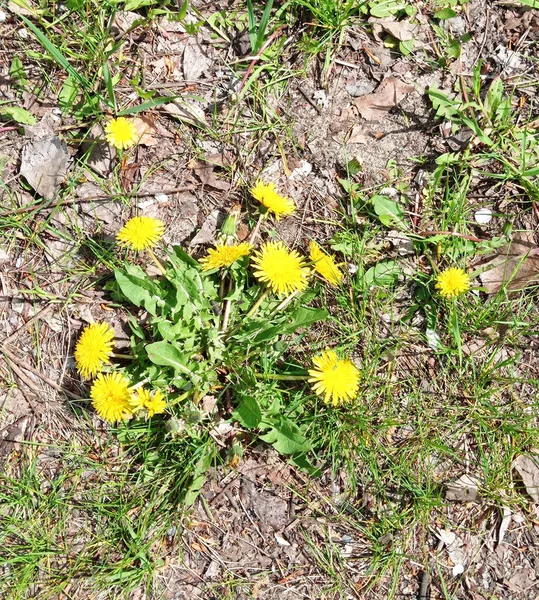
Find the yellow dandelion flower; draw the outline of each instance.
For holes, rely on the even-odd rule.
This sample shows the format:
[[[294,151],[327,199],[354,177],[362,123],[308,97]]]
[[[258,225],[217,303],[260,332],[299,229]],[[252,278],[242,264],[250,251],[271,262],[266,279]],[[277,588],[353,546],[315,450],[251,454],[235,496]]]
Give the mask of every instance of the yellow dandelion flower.
[[[112,423],[129,417],[132,413],[132,409],[129,402],[131,394],[129,387],[129,381],[120,373],[105,374],[100,373],[92,386],[90,393],[92,404],[98,415],[104,419]]]
[[[313,358],[314,369],[309,370],[309,382],[313,383],[313,389],[316,394],[323,397],[324,402],[336,406],[344,402],[352,400],[357,394],[360,376],[359,371],[355,365],[348,359],[339,359],[334,351],[330,350],[325,350],[322,354]]]
[[[76,345],[74,355],[78,372],[80,373],[83,378],[88,379],[102,371],[102,365],[108,361],[112,353],[114,334],[113,329],[106,323],[92,323],[83,330]]]
[[[467,273],[463,269],[457,268],[450,268],[441,272],[436,279],[436,287],[442,297],[449,298],[454,298],[468,291],[470,287],[470,279]]]
[[[129,403],[132,408],[133,412],[143,409],[146,409],[149,417],[151,417],[155,414],[160,414],[164,412],[166,408],[166,399],[160,390],[155,390],[153,394],[144,388],[140,388],[133,394],[129,400]]]
[[[164,232],[164,223],[161,221],[152,217],[142,216],[131,218],[118,233],[117,238],[118,243],[129,247],[138,251],[144,250],[154,246],[162,239]]]
[[[282,196],[278,194],[273,183],[265,183],[261,181],[257,181],[255,185],[251,190],[251,195],[267,209],[267,211],[274,214],[277,220],[279,220],[281,216],[284,216],[292,214],[296,208],[293,200]]]
[[[124,117],[118,117],[118,118],[110,120],[105,127],[106,140],[111,145],[121,150],[128,148],[136,144],[137,140],[138,134],[133,121]]]
[[[307,285],[307,279],[309,274],[309,270],[305,265],[303,259],[296,251],[287,249],[283,242],[268,242],[262,246],[252,259],[255,266],[254,274],[257,279],[267,284],[270,289],[278,294],[290,294],[294,292],[303,290]]]
[[[309,244],[310,258],[313,263],[314,269],[329,283],[334,286],[337,286],[341,281],[343,277],[343,274],[337,266],[333,258],[322,250],[314,240],[311,240]]]
[[[231,265],[240,258],[249,254],[251,247],[248,243],[244,242],[236,245],[217,245],[215,249],[209,249],[206,257],[204,257],[199,261],[203,266],[203,271],[219,268],[224,268]]]

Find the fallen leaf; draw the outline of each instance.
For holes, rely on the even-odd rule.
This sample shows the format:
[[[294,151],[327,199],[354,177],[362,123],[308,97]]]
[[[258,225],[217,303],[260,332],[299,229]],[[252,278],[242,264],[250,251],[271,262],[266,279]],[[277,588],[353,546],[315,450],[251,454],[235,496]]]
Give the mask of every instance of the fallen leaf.
[[[14,14],[28,16],[35,16],[37,12],[31,0],[9,0],[8,5],[8,10]]]
[[[47,200],[53,200],[67,171],[69,156],[65,142],[56,136],[46,136],[30,142],[25,145],[22,151],[20,173],[38,194]]]
[[[347,139],[346,140],[347,144],[367,144],[372,143],[373,139],[371,135],[368,135],[363,124],[355,124],[352,128]]]
[[[482,265],[483,272],[479,276],[483,286],[489,294],[495,294],[504,287],[510,291],[522,290],[528,285],[539,282],[539,249],[536,245],[532,233],[528,235],[513,239],[510,244],[498,250],[496,256]]]
[[[209,186],[222,191],[228,191],[231,186],[230,182],[225,181],[217,176],[214,165],[199,161],[191,161],[188,166],[192,169],[200,180],[202,184]]]
[[[195,42],[196,43],[188,43],[185,47],[183,57],[183,73],[186,81],[195,81],[199,79],[201,75],[207,72],[211,66],[213,62],[202,49],[199,43]]]
[[[202,400],[201,407],[202,405],[202,410],[206,413],[210,413],[214,412],[217,401],[217,397],[210,395],[205,395]]]
[[[465,502],[471,502],[476,500],[479,494],[478,489],[480,481],[477,477],[467,474],[463,474],[461,477],[447,484],[446,495],[446,499],[450,501]]]
[[[511,520],[512,514],[511,510],[507,507],[503,507],[503,515],[504,515],[499,527],[497,543],[500,544],[503,542],[504,537],[509,525]]]
[[[523,482],[527,492],[534,502],[539,503],[539,455],[521,455],[517,457],[513,463],[513,468],[516,470]]]
[[[137,134],[138,144],[145,146],[153,146],[157,144],[157,141],[154,136],[156,132],[154,120],[151,116],[147,115],[148,116],[139,116],[133,119],[133,124]]]
[[[514,573],[510,579],[504,579],[504,582],[511,591],[520,594],[528,591],[535,587],[537,576],[533,569],[527,565],[515,565]]]
[[[392,18],[384,18],[380,19],[370,19],[373,25],[373,34],[379,39],[381,39],[379,34],[384,31],[400,41],[408,41],[414,39],[419,30],[419,25],[408,22],[410,21],[404,20],[398,21]]]
[[[453,575],[456,577],[464,572],[464,566],[466,563],[466,558],[463,546],[464,546],[464,541],[452,531],[440,529],[436,534],[446,547],[450,559],[453,563]]]
[[[183,122],[200,127],[204,128],[208,127],[204,113],[204,112],[200,105],[185,100],[175,99],[174,102],[163,105],[163,109],[170,115]]]
[[[214,244],[220,214],[220,210],[213,210],[208,216],[202,224],[201,228],[189,243],[190,248],[191,247],[202,244]]]
[[[392,75],[383,80],[375,92],[357,98],[354,103],[360,114],[364,119],[372,121],[380,121],[385,115],[390,110],[399,104],[405,97],[408,94],[414,90],[414,86],[404,83]]]

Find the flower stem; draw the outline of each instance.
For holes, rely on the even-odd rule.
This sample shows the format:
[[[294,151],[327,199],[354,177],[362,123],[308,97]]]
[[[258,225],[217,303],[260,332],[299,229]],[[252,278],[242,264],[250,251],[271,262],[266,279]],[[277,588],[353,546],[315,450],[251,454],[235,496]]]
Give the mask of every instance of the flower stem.
[[[156,256],[151,248],[147,248],[147,250],[150,256],[161,273],[161,274],[166,276],[166,270]]]
[[[280,303],[275,309],[274,313],[276,313],[282,310],[298,295],[299,292],[300,291],[296,290],[293,292]]]
[[[262,303],[267,297],[268,296],[270,291],[268,287],[261,295],[248,312],[245,316],[245,319],[252,317],[257,311]]]
[[[462,364],[463,355],[462,348],[462,339],[460,333],[460,329],[458,320],[457,307],[456,299],[453,300],[450,312],[450,324],[455,342],[457,346],[457,350],[459,359],[459,364],[463,365]]]
[[[258,379],[264,379],[284,381],[305,381],[308,379],[308,375],[290,375],[278,374],[266,373],[268,374],[262,373],[255,373],[255,377]]]
[[[265,217],[265,214],[260,214],[260,215],[255,227],[252,232],[249,241],[249,243],[251,246],[255,244],[254,243],[258,235],[260,228],[261,224]]]
[[[130,354],[112,353],[111,356],[115,358],[124,359],[133,359],[137,358],[135,356]]]
[[[225,332],[227,328],[231,310],[231,300],[227,299],[225,302],[223,314],[223,318],[220,330],[221,332]],[[227,296],[231,293],[233,285],[233,280],[231,277],[229,283],[228,291]]]

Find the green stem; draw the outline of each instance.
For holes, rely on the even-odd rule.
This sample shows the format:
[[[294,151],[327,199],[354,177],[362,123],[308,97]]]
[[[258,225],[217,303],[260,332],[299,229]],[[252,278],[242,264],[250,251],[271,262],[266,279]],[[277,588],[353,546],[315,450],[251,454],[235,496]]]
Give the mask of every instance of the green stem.
[[[258,299],[245,316],[245,319],[252,317],[257,311],[264,300],[266,299],[270,292],[269,288],[267,288],[261,295]]]
[[[450,319],[452,331],[457,348],[458,355],[459,359],[459,363],[462,364],[463,353],[462,352],[462,341],[460,333],[460,329],[458,320],[457,307],[456,299],[453,299],[451,309],[450,315]]]
[[[166,270],[156,256],[151,248],[148,248],[147,250],[150,256],[161,273],[162,275],[166,276]]]
[[[227,328],[230,315],[231,311],[231,300],[227,299],[225,302],[223,314],[223,318],[221,326],[221,332],[225,332]],[[231,293],[233,285],[233,280],[231,277],[229,283],[228,295]]]
[[[249,241],[249,245],[253,246],[260,229],[261,224],[264,219],[265,219],[266,215],[261,213],[255,227],[252,232]]]
[[[115,358],[124,359],[129,359],[133,360],[137,357],[135,356],[130,354],[112,353],[111,356]]]
[[[255,377],[258,379],[264,379],[284,381],[306,381],[309,376],[307,375],[293,375],[273,374],[269,373],[267,374],[259,373],[255,373]]]
[[[293,292],[287,297],[275,308],[274,313],[275,314],[282,310],[298,295],[299,292],[300,291],[296,290]]]

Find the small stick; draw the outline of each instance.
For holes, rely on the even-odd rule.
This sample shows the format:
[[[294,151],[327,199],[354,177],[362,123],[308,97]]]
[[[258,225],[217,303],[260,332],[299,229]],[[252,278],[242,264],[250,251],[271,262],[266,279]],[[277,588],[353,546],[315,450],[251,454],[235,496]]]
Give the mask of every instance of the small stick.
[[[2,346],[3,348],[12,342],[36,321],[44,317],[48,311],[52,308],[52,304],[49,304],[38,312],[19,328],[2,342]]]
[[[298,294],[298,290],[296,290],[293,292],[282,301],[276,308],[274,312],[275,313],[279,312],[279,311],[284,309]]]
[[[221,332],[225,332],[228,326],[228,322],[230,317],[231,309],[231,302],[230,298],[225,301],[225,306],[224,310],[222,323],[221,328]],[[228,294],[232,291],[233,281],[232,276],[229,281]]]
[[[155,265],[159,270],[163,276],[166,276],[167,274],[166,270],[155,254],[151,248],[147,248],[148,253],[152,259]]]
[[[30,372],[38,377],[48,385],[57,391],[63,393],[72,398],[78,398],[80,397],[64,388],[55,382],[35,368],[27,363],[21,364],[17,358],[17,357],[4,347],[1,350],[7,358],[11,361],[11,365],[14,371],[18,371],[13,367],[17,366]],[[35,388],[31,388],[38,397],[42,394]],[[24,382],[28,385],[27,381]]]
[[[248,244],[253,247],[256,238],[258,235],[262,221],[264,220],[265,216],[264,214],[260,214],[260,215],[255,227],[252,232]]]

